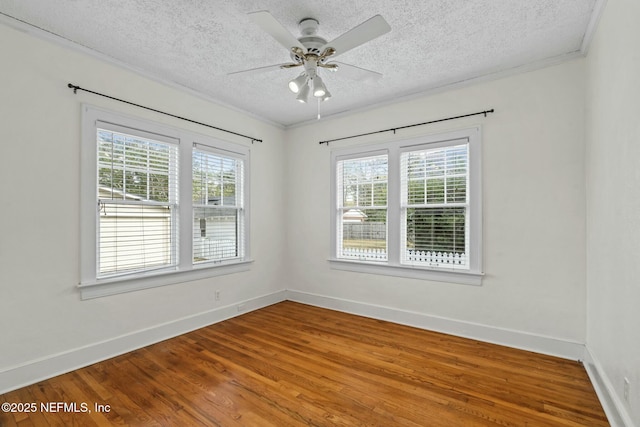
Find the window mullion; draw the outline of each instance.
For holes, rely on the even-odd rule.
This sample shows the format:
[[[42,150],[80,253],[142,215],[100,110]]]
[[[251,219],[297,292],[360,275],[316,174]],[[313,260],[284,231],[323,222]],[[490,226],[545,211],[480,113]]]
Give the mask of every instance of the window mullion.
[[[193,188],[193,161],[191,151],[191,145],[184,140],[179,146],[178,173],[178,207],[177,211],[178,221],[178,234],[177,238],[178,244],[178,269],[184,271],[191,269],[191,258],[193,241],[192,237],[193,231],[193,204],[192,200]]]
[[[401,195],[400,164],[400,152],[394,147],[388,151],[388,171],[387,194],[387,241],[388,263],[392,265],[400,265],[401,230],[401,220],[400,199]]]

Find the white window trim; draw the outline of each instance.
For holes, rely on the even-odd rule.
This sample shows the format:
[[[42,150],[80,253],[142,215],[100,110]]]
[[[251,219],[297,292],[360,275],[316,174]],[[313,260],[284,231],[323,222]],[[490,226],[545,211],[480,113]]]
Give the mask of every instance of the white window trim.
[[[244,146],[151,121],[83,104],[82,106],[80,212],[80,248],[81,252],[80,267],[80,283],[78,287],[82,300],[174,284],[249,270],[252,262],[250,248],[250,148]],[[98,229],[96,221],[97,156],[96,129],[97,122],[107,122],[126,128],[138,130],[156,138],[156,134],[178,141],[179,163],[179,200],[177,234],[182,237],[177,242],[178,262],[176,266],[152,271],[101,278],[97,278],[97,235]],[[192,196],[192,152],[194,144],[211,147],[216,150],[240,158],[244,161],[244,200],[245,227],[244,258],[199,264],[194,265],[192,261],[193,229]]]
[[[473,285],[481,285],[483,276],[482,247],[482,213],[481,128],[478,127],[381,143],[333,149],[331,153],[330,175],[331,173],[330,254],[329,263],[333,269],[382,275]],[[442,268],[434,268],[413,266],[400,263],[401,240],[400,233],[400,156],[402,152],[410,151],[430,145],[435,148],[439,146],[449,145],[450,141],[464,140],[469,141],[469,199],[470,221],[469,252],[471,261],[469,270],[449,270]],[[337,161],[362,157],[382,153],[388,154],[388,185],[387,190],[388,200],[387,233],[388,261],[381,262],[341,259],[337,257],[337,187]]]

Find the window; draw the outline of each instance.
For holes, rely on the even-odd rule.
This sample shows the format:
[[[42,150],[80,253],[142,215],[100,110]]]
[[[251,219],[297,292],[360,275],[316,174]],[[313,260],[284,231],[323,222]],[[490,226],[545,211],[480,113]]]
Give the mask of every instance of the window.
[[[193,183],[192,187],[194,224],[193,241],[193,262],[197,264],[228,259],[242,259],[244,255],[244,243],[243,180],[243,160],[219,154],[195,147],[193,153]]]
[[[401,263],[406,264],[469,270],[467,253],[469,245],[468,210],[468,143],[458,145],[446,146],[438,148],[426,148],[402,153],[400,158],[401,178]]]
[[[362,260],[387,260],[387,186],[388,162],[386,154],[339,161],[337,166],[338,194],[338,214],[341,224],[338,230],[338,253],[340,258]]]
[[[480,130],[476,128],[433,136],[429,136],[366,147],[339,149],[332,151],[332,186],[335,192],[332,209],[332,267],[341,269],[471,284],[481,284],[481,257]]]
[[[83,299],[240,271],[248,269],[248,191],[247,168],[250,150],[242,146],[83,105],[82,177],[81,192],[81,242],[82,250],[80,291]]]
[[[97,188],[98,209],[96,213],[98,230],[97,235],[97,278],[123,274],[147,271],[176,265],[177,257],[175,244],[178,200],[177,195],[177,141],[165,142],[145,137],[139,132],[134,135],[124,133],[121,128],[106,123],[98,122],[96,131],[98,179]]]

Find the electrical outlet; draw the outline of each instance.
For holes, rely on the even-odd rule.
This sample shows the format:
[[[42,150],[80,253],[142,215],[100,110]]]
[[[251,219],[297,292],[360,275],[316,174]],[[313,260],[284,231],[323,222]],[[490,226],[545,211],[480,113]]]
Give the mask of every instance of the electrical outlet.
[[[630,386],[630,382],[628,378],[625,377],[624,380],[624,389],[623,391],[624,399],[628,404],[629,400]]]
[[[215,293],[215,301],[220,301],[221,295],[221,294],[220,290],[216,290]]]

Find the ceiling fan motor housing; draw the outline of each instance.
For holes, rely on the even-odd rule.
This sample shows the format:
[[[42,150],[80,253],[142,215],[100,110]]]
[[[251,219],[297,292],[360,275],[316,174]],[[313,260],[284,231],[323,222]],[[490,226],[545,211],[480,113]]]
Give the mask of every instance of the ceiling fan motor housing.
[[[319,21],[313,18],[304,18],[299,23],[299,27],[302,37],[298,38],[300,42],[306,49],[308,54],[314,54],[319,56],[322,53],[320,49],[328,42],[325,39],[316,35],[318,30]],[[301,62],[304,58],[292,53],[291,56],[294,61]]]
[[[302,19],[298,24],[301,34],[304,36],[316,35],[319,25],[319,21],[313,18],[307,17]]]

